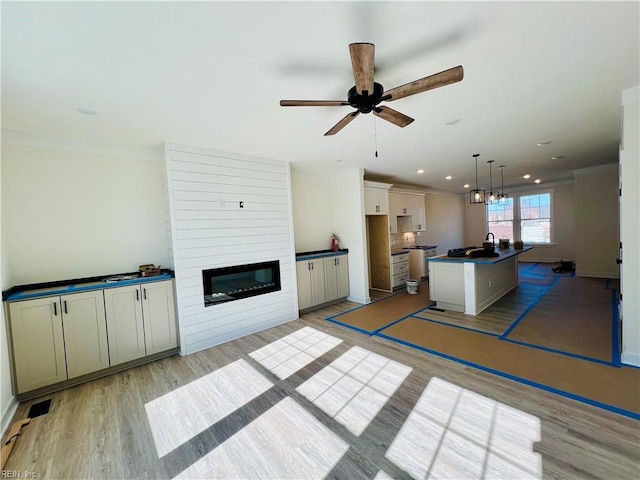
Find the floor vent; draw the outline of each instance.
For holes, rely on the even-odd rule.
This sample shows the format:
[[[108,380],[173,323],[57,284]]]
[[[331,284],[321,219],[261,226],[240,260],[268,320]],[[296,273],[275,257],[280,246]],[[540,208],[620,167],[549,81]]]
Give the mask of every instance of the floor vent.
[[[50,408],[51,399],[49,399],[44,401],[33,404],[30,409],[28,414],[28,418],[34,418],[48,413]]]

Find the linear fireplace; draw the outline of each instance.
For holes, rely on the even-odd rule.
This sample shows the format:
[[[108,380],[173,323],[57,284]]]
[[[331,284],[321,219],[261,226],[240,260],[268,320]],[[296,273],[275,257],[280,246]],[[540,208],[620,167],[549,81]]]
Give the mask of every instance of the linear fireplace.
[[[273,261],[203,270],[204,307],[281,290],[280,271],[279,261]]]

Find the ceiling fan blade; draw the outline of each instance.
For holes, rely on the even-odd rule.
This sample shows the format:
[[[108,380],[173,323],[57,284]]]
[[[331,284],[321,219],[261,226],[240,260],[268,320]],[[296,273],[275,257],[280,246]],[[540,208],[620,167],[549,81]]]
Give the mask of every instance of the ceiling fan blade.
[[[280,106],[346,106],[350,105],[349,102],[343,101],[336,101],[314,100],[280,100]]]
[[[463,66],[458,66],[439,73],[420,79],[398,87],[388,90],[383,93],[383,100],[391,101],[408,96],[461,81],[463,78]],[[390,98],[384,98],[388,96]]]
[[[352,43],[349,46],[353,72],[357,92],[362,95],[365,91],[370,95],[374,92],[374,66],[375,46],[370,43]]]
[[[360,111],[355,111],[348,114],[342,119],[334,126],[328,131],[323,135],[326,136],[334,135],[341,130],[348,124],[356,117],[357,117]]]
[[[375,115],[396,125],[400,127],[404,127],[408,125],[414,121],[414,119],[386,106],[376,107],[373,111],[374,115]]]

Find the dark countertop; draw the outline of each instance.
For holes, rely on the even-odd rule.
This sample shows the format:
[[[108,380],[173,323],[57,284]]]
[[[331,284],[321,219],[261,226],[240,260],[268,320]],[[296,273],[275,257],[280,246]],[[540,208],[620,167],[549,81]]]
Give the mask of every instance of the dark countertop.
[[[304,252],[300,252],[296,253],[296,261],[300,261],[318,258],[328,257],[348,254],[348,249],[343,249],[336,251],[329,249],[324,250],[310,251]]]
[[[480,257],[472,258],[468,256],[460,257],[450,257],[447,255],[442,255],[428,258],[428,262],[441,262],[464,263],[489,264],[494,264],[530,250],[534,247],[525,247],[522,249],[515,249],[511,247],[508,249],[500,249],[496,248],[495,252],[499,254],[495,257]]]
[[[423,250],[428,249],[432,249],[437,248],[437,245],[428,245],[426,246],[407,247],[404,248],[404,250],[410,250],[419,249]]]
[[[103,276],[64,280],[34,284],[14,286],[2,292],[3,301],[10,302],[50,296],[61,295],[133,285],[173,279],[175,274],[170,270],[163,269],[161,274],[153,276],[143,277],[139,276],[139,272],[123,273]],[[106,280],[121,276],[132,276],[135,278],[110,282]]]
[[[408,254],[408,250],[410,249],[402,249],[400,250],[392,250],[391,252],[391,256],[393,256],[403,254]]]

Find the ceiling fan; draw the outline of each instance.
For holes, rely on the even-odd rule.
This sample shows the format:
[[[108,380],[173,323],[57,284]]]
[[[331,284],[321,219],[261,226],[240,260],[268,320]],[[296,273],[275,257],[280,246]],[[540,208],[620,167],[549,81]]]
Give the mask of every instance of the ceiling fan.
[[[323,135],[327,136],[336,134],[341,130],[361,113],[365,114],[371,112],[375,115],[403,128],[415,120],[387,106],[378,106],[382,101],[391,101],[461,81],[463,77],[463,66],[458,66],[385,91],[382,85],[374,81],[374,66],[375,46],[370,43],[351,43],[349,47],[355,84],[348,92],[346,101],[314,100],[280,100],[280,106],[350,106],[357,109],[348,114]]]

